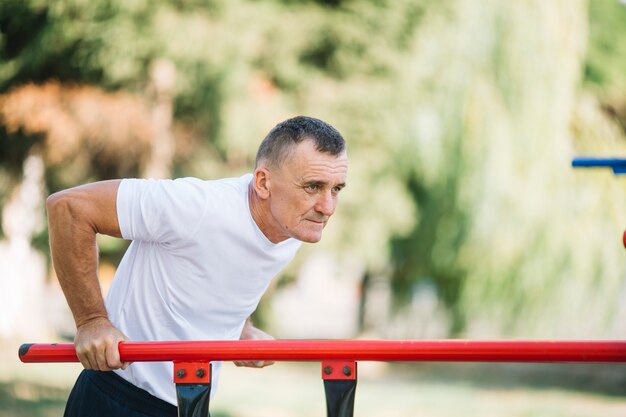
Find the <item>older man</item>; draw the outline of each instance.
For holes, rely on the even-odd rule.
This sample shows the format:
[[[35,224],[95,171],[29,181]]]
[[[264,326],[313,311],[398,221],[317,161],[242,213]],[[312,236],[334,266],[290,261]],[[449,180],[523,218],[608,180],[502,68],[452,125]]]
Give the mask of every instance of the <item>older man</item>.
[[[345,185],[348,165],[344,141],[339,132],[321,120],[300,116],[282,122],[272,129],[259,147],[254,172],[241,177],[209,181],[190,178],[171,180],[149,180],[131,179],[97,182],[53,194],[47,201],[51,250],[55,269],[76,323],[75,349],[84,368],[68,400],[65,416],[176,416],[177,410],[171,363],[121,363],[118,349],[119,341],[268,339],[272,337],[253,326],[249,318],[273,277],[292,259],[302,242],[318,242],[323,229],[335,210],[339,193]],[[97,277],[98,252],[96,242],[97,233],[133,240],[120,264],[105,304],[102,298]],[[240,362],[242,366],[262,367],[270,363]],[[214,379],[219,372],[214,366]]]

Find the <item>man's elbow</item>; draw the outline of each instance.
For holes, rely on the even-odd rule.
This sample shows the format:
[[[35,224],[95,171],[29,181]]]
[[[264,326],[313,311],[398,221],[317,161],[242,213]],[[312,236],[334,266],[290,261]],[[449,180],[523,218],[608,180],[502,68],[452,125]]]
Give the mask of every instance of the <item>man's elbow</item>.
[[[76,218],[76,202],[72,195],[71,191],[67,190],[57,192],[49,196],[46,200],[46,209],[48,216],[48,222],[51,224],[63,219]]]
[[[46,200],[46,205],[45,203],[47,213],[49,217],[59,211],[60,207],[64,200],[63,191],[52,194]]]

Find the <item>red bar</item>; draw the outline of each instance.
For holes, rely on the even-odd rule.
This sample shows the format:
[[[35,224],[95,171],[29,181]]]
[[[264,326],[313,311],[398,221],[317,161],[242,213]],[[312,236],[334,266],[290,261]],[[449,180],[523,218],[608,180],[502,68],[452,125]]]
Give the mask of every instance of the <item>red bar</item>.
[[[379,361],[497,362],[626,362],[626,341],[486,341],[452,340],[415,341],[345,340],[261,340],[257,341],[182,341],[160,342],[120,342],[120,360],[129,362],[148,361],[207,361],[262,360],[285,361]],[[77,362],[73,344],[30,344],[20,347],[19,355],[22,362]]]

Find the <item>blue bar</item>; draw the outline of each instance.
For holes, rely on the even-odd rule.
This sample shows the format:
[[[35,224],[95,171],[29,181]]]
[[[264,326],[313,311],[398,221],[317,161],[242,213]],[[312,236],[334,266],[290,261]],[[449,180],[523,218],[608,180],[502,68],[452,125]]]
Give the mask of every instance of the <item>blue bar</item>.
[[[596,168],[603,167],[612,169],[615,175],[621,175],[626,174],[626,159],[618,158],[599,158],[581,157],[577,157],[572,160],[572,167],[577,168]]]

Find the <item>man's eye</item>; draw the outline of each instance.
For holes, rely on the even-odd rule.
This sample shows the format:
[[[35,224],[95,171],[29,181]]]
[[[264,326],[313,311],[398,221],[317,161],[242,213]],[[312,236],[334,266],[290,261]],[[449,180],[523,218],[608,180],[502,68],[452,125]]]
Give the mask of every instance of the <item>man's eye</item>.
[[[306,186],[306,189],[309,191],[315,191],[319,189],[319,185],[317,184],[310,184]]]

